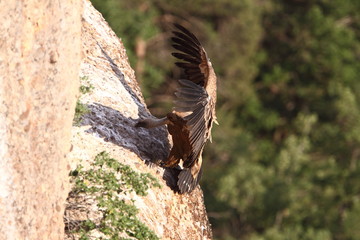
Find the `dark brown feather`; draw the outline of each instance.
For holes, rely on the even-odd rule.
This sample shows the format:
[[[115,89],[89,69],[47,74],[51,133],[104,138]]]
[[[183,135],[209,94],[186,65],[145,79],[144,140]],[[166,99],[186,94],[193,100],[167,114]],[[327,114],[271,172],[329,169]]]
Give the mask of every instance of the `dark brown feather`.
[[[187,80],[179,80],[180,86],[176,92],[176,96],[178,97],[177,103],[175,106],[174,110],[180,112],[193,112],[184,118],[187,128],[189,131],[189,141],[191,148],[191,153],[187,154],[187,158],[182,160],[184,160],[184,166],[191,167],[199,157],[201,151],[205,143],[206,129],[207,125],[204,112],[207,104],[208,104],[208,95],[203,87],[197,85],[191,81]],[[185,106],[184,102],[189,103]],[[190,102],[193,104],[189,104]]]
[[[200,70],[198,66],[194,64],[182,62],[176,62],[175,65],[177,65],[179,67],[186,69],[195,69],[199,71],[200,73]]]
[[[195,35],[188,30],[184,27],[180,25],[175,23],[174,26],[179,29],[179,30],[183,32],[188,36],[192,38],[195,42],[196,43],[199,45],[201,45],[201,44]]]
[[[185,40],[181,38],[177,37],[172,37],[171,40],[176,44],[183,46],[192,50],[195,52],[199,52],[201,51],[201,46],[196,44],[190,40],[190,41],[185,39]],[[199,53],[195,53],[197,54]]]
[[[195,57],[198,59],[201,59],[201,54],[200,56],[199,50],[196,50],[190,47],[185,45],[185,44],[180,45],[176,44],[171,45],[176,49],[183,52]]]
[[[180,159],[182,159],[188,155],[191,151],[191,146],[189,142],[189,131],[186,125],[186,123],[184,119],[173,113],[169,113],[166,117],[170,120],[171,124],[168,124],[168,130],[169,132],[172,136],[173,142],[173,146],[170,152],[168,159],[163,166],[168,167],[174,167],[179,163]]]
[[[201,62],[200,60],[194,57],[190,56],[186,54],[180,53],[172,53],[173,56],[179,59],[186,61],[190,63],[196,64],[200,64]]]
[[[196,48],[200,46],[200,44],[199,44],[190,37],[186,35],[183,33],[175,31],[173,31],[173,33],[176,37],[174,38],[177,38],[186,42],[192,46]]]
[[[176,65],[184,69],[185,74],[187,79],[192,81],[196,84],[205,87],[207,83],[209,71],[208,59],[205,51],[198,40],[195,35],[181,25],[175,24],[175,27],[180,31],[173,31],[175,37],[172,37],[173,42],[176,43],[172,46],[181,53],[172,53],[177,58],[187,62],[181,63],[176,63]]]

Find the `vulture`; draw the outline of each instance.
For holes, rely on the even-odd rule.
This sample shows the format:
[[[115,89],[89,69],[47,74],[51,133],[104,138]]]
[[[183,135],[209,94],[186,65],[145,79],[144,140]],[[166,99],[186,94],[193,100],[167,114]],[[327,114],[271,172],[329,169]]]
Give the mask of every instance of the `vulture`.
[[[211,142],[211,130],[214,122],[217,123],[215,111],[217,84],[217,79],[214,70],[205,50],[195,35],[184,27],[178,24],[174,24],[175,28],[172,39],[173,47],[177,51],[171,54],[180,61],[175,63],[179,67],[183,69],[185,77],[179,80],[179,86],[176,91],[173,111],[167,114],[166,117],[159,119],[155,118],[140,120],[135,127],[153,128],[166,124],[169,132],[172,136],[173,144],[172,148],[167,159],[163,161],[163,166],[173,168],[182,165],[181,171],[178,176],[177,185],[181,193],[187,193],[193,191],[198,184],[202,174],[202,154],[204,146],[209,138]]]

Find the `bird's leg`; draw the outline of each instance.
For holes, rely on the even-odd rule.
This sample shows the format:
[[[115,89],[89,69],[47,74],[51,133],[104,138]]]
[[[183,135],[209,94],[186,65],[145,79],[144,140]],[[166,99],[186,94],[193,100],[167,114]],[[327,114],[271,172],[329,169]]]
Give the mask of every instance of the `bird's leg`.
[[[150,118],[142,120],[139,121],[135,126],[135,127],[150,128],[158,127],[167,124],[171,123],[170,122],[167,117],[163,117],[165,118]]]

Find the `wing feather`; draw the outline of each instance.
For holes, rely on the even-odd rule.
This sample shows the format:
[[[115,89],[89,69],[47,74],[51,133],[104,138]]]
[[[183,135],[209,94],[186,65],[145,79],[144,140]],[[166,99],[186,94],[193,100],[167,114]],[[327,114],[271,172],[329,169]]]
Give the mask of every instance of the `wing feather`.
[[[197,65],[189,63],[181,62],[176,62],[175,64],[179,67],[190,70],[195,70],[195,69],[199,71],[200,73],[200,70]]]
[[[201,45],[199,41],[196,36],[184,27],[181,25],[175,23],[174,26],[175,24],[175,28],[176,27],[183,32],[188,36],[193,39],[193,41],[199,45]]]
[[[199,51],[192,48],[184,44],[180,45],[174,44],[172,46],[176,49],[192,56],[197,57],[195,58],[199,58],[201,57]]]
[[[192,45],[190,46],[197,47],[202,44],[200,44],[193,40],[192,38],[185,34],[180,32],[174,31],[173,30],[173,34],[176,35],[174,36],[181,40],[183,40],[189,43],[190,44]]]
[[[191,106],[196,105],[200,103],[196,100],[175,100],[174,102],[175,106],[182,107],[183,107]]]
[[[178,112],[192,112],[183,118],[184,119],[189,130],[189,140],[192,150],[187,159],[183,159],[185,167],[191,167],[197,160],[204,146],[206,141],[207,131],[207,117],[206,113],[209,105],[209,97],[205,89],[189,80],[179,80],[180,86],[177,90],[176,94],[177,98],[175,105],[174,110]]]
[[[173,47],[180,52],[171,53],[173,56],[186,62],[179,62],[175,64],[184,70],[187,79],[202,87],[206,87],[208,83],[210,68],[212,68],[206,53],[196,36],[184,27],[178,24],[174,24],[178,31],[173,31],[174,37],[172,37],[172,41],[174,42]]]
[[[171,39],[174,43],[185,47],[190,50],[191,50],[197,55],[201,56],[199,51],[201,50],[199,46],[200,45],[195,44],[191,41],[181,38],[177,36],[176,37],[172,37]]]

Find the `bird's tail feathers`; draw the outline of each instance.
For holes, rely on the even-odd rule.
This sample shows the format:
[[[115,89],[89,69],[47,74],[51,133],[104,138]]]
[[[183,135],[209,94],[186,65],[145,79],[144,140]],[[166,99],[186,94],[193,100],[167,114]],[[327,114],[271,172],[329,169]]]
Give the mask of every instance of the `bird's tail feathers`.
[[[194,177],[191,171],[191,168],[184,168],[180,173],[178,177],[178,181],[177,184],[181,193],[184,193],[193,191],[198,184],[202,175],[202,168]]]

